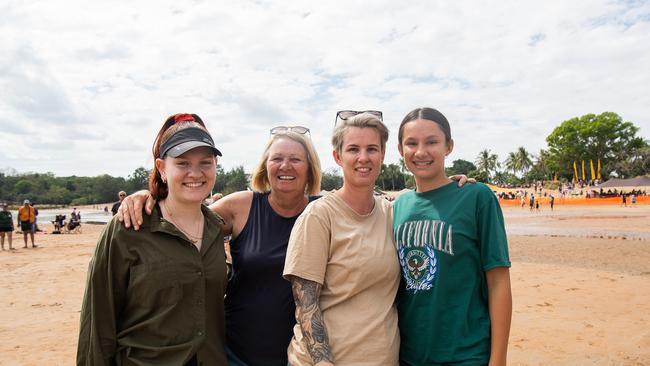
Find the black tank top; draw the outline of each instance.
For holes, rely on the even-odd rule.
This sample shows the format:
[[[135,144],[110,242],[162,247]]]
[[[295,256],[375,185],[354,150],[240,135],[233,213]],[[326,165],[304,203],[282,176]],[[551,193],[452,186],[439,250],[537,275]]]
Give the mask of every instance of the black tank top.
[[[282,277],[288,242],[292,228],[298,216],[286,218],[279,215],[273,210],[268,201],[268,193],[259,193],[255,192],[253,198],[247,222],[238,237],[230,242],[233,274],[226,291],[225,305],[226,325],[226,342],[231,351],[243,361],[252,366],[263,365],[287,365],[287,347],[293,335],[293,327],[295,323],[295,308],[290,283]],[[311,201],[319,197],[309,197]]]

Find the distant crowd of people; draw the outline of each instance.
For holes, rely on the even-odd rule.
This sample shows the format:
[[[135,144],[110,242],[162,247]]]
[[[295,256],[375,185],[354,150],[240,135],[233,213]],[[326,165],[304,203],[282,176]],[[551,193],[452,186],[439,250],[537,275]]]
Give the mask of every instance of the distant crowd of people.
[[[44,231],[38,227],[39,210],[30,200],[25,199],[22,206],[18,208],[16,220],[16,233],[23,234],[24,244],[24,248],[28,248],[30,242],[33,249],[39,246],[35,242],[35,233]],[[1,249],[5,251],[5,240],[7,243],[7,249],[11,251],[15,250],[13,243],[14,222],[12,213],[9,211],[7,202],[0,202],[0,237]],[[57,214],[52,222],[53,228],[52,234],[59,234],[63,232],[80,232],[82,219],[80,210],[74,207],[68,220],[66,214]],[[118,195],[119,201],[114,204],[112,208],[113,214],[117,213],[121,202],[126,196],[126,192],[120,191]]]

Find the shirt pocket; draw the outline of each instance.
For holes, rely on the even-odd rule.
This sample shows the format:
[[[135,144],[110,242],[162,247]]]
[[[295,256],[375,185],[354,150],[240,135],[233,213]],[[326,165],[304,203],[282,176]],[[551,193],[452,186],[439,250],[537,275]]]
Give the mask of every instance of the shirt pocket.
[[[144,263],[131,267],[129,282],[129,293],[136,303],[142,306],[151,306],[177,304],[182,298],[182,288],[177,265],[173,261],[167,260]]]

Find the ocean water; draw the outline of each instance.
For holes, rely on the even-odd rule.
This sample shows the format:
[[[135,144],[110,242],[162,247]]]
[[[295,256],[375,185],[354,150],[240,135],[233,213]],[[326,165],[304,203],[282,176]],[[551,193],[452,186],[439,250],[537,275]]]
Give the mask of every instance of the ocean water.
[[[113,217],[111,212],[106,213],[102,210],[92,209],[90,210],[81,210],[81,219],[82,223],[95,222],[102,223],[106,223]],[[56,215],[61,214],[66,215],[66,221],[70,220],[72,210],[68,208],[64,209],[39,209],[39,214],[37,218],[37,222],[44,223],[42,222],[49,223],[54,220]],[[14,224],[17,220],[17,211],[11,211]]]

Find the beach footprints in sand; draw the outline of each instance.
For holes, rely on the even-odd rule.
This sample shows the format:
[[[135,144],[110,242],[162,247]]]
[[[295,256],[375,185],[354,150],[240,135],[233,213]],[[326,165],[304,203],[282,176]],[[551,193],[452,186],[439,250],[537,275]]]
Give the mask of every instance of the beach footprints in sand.
[[[55,307],[62,306],[62,304],[57,302],[50,304],[33,304],[30,306],[35,307],[39,307],[37,308],[44,307]]]
[[[518,338],[520,339],[515,339],[510,342],[511,343],[513,347],[520,349],[524,349],[525,345],[523,344],[529,341],[529,340],[525,338]]]

